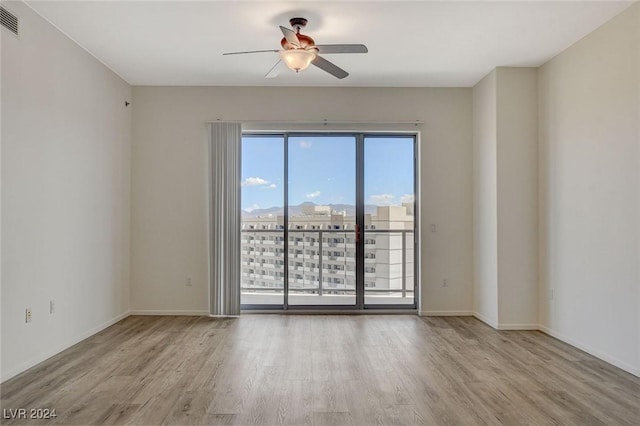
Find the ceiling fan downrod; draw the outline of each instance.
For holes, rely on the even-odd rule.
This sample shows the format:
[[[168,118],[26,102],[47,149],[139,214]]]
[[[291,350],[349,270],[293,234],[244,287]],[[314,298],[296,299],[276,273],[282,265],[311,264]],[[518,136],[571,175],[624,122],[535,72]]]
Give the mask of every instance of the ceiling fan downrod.
[[[297,33],[299,33],[301,29],[305,27],[307,25],[308,21],[307,19],[300,17],[294,17],[289,20],[290,24],[292,28],[296,29]]]

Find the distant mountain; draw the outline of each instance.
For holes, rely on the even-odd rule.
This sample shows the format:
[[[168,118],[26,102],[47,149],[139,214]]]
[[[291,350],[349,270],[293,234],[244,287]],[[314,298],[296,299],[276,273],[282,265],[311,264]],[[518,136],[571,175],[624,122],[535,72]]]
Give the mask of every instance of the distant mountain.
[[[274,216],[283,215],[283,207],[269,207],[271,208],[260,209],[256,209],[249,211],[242,210],[242,217],[255,217]]]
[[[257,217],[280,216],[284,214],[284,207],[269,207],[271,208],[260,209],[256,209],[249,211],[242,210],[242,217]],[[339,212],[337,213],[344,211],[347,216],[355,216],[355,206],[347,204],[328,204],[332,211]],[[303,206],[314,206],[318,204],[311,202],[304,202],[298,205],[289,205],[289,216],[298,216],[302,215],[302,210]],[[377,207],[374,205],[365,205],[365,214],[376,214]]]

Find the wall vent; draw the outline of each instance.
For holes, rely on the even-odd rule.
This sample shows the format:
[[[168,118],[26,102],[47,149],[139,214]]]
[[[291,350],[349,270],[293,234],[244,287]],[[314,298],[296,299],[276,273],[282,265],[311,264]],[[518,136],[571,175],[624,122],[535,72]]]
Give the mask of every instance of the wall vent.
[[[2,26],[7,29],[13,33],[17,36],[19,35],[19,22],[18,17],[3,7],[0,6],[0,22]]]

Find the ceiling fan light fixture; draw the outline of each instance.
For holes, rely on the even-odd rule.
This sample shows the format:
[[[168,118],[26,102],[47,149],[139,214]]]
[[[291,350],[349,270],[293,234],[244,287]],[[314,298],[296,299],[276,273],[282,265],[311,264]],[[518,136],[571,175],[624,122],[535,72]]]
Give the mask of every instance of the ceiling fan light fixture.
[[[303,49],[288,49],[280,52],[280,57],[287,67],[297,72],[301,71],[307,68],[310,64],[316,57],[315,53],[311,51]]]

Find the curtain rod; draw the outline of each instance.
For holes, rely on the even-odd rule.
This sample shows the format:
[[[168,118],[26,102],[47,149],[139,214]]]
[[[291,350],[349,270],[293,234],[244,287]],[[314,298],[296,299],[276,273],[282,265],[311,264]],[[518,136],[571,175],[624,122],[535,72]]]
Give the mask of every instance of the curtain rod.
[[[241,120],[233,119],[235,120],[217,118],[216,120],[208,121],[208,123],[224,122],[239,123],[273,124],[320,124],[324,125],[333,124],[341,124],[350,125],[361,124],[382,125],[386,124],[403,125],[416,125],[424,124],[424,121],[420,120],[378,120],[380,121],[372,120],[330,120],[326,119],[322,120]]]

